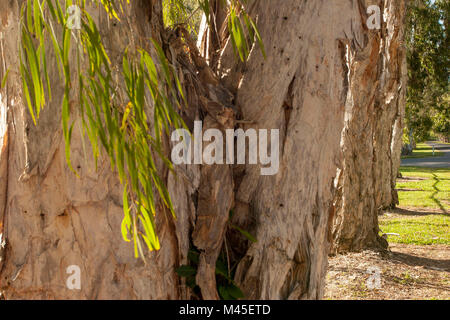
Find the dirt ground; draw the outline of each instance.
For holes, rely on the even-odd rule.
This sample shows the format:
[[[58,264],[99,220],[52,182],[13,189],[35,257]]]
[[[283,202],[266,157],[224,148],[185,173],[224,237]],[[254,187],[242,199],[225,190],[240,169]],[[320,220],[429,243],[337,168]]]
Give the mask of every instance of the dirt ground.
[[[325,299],[339,300],[397,300],[440,299],[450,300],[450,245],[435,245],[423,246],[399,244],[390,244],[389,252],[380,252],[368,251],[330,257],[329,262]]]

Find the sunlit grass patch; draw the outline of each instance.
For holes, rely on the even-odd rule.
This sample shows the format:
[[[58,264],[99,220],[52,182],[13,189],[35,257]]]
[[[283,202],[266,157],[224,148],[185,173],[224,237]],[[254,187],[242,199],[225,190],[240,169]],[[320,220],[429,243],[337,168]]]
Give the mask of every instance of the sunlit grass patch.
[[[424,212],[425,215],[408,216],[410,215],[400,216],[396,215],[392,218],[387,215],[380,218],[380,227],[383,233],[396,233],[401,236],[390,236],[388,241],[398,243],[422,245],[437,244],[450,244],[450,217],[448,213],[450,209],[450,169],[445,168],[400,167],[402,178],[398,179],[396,187],[398,191],[400,207],[407,208],[415,207],[419,212],[421,207],[426,211],[436,211],[434,212]]]
[[[403,178],[397,180],[397,184],[400,206],[405,207],[410,207],[429,208],[440,209],[444,212],[450,210],[450,169],[446,168],[435,168],[407,167],[402,167],[400,170]]]
[[[401,236],[389,236],[389,242],[420,245],[441,244],[450,245],[450,217],[447,215],[426,215],[428,216],[402,217],[393,219],[386,216],[380,218],[380,228],[383,233],[396,233]]]
[[[443,156],[443,153],[439,151],[436,149],[433,156],[433,151],[432,147],[424,143],[421,143],[417,144],[416,148],[411,155],[406,156],[402,156],[402,159],[415,158],[419,158],[436,157]]]

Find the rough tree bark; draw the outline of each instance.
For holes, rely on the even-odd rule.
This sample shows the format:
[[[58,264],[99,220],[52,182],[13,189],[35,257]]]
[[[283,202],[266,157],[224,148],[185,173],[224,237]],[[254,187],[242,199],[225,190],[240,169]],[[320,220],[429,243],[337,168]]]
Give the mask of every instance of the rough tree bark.
[[[49,62],[53,89],[53,100],[42,112],[38,126],[34,126],[22,96],[18,67],[19,11],[24,1],[13,1],[0,2],[3,56],[10,71],[9,85],[2,93],[2,108],[8,108],[8,140],[4,140],[4,148],[9,151],[9,156],[5,153],[8,168],[0,176],[6,179],[6,197],[1,204],[0,214],[3,224],[0,232],[6,240],[6,247],[1,256],[1,278],[0,283],[4,296],[8,299],[53,299],[103,299],[108,298],[127,299],[173,299],[183,297],[179,279],[174,270],[182,259],[176,235],[177,227],[161,209],[157,218],[158,231],[163,245],[161,251],[147,257],[147,265],[133,257],[132,247],[121,239],[120,224],[123,215],[120,184],[105,158],[100,159],[97,172],[92,158],[85,160],[77,122],[72,141],[73,164],[80,174],[79,179],[66,167],[61,122],[61,103],[63,88],[60,84],[55,60]],[[103,35],[113,64],[120,66],[121,56],[127,45],[146,45],[140,37],[144,35],[159,39],[162,26],[160,2],[138,0],[126,7],[128,20],[113,24],[107,22],[106,14],[99,10],[91,10]],[[81,290],[69,290],[66,286],[66,267],[77,264],[81,269]],[[183,211],[179,210],[179,223],[184,221]],[[74,105],[72,117],[77,118]]]
[[[338,182],[339,191],[336,197],[337,214],[333,229],[333,244],[332,252],[358,251],[364,248],[382,248],[387,246],[387,242],[379,236],[378,215],[381,210],[396,204],[397,200],[395,188],[395,183],[400,163],[401,139],[403,125],[406,83],[405,47],[403,42],[404,34],[404,26],[403,22],[406,12],[406,1],[385,1],[378,1],[381,12],[385,12],[384,22],[380,30],[367,31],[368,45],[364,47],[353,46],[351,52],[352,57],[350,81],[352,89],[348,98],[346,123],[342,138],[344,161],[343,168],[339,175]],[[366,4],[374,2],[366,0]]]
[[[135,0],[126,7],[127,18],[113,24],[108,22],[104,13],[95,15],[114,65],[120,66],[121,55],[128,44],[147,46],[146,38],[152,37],[174,50],[166,50],[182,77],[188,100],[182,115],[190,127],[196,118],[204,121],[204,129],[214,127],[222,130],[239,126],[238,119],[242,128],[280,129],[280,170],[276,176],[260,176],[259,166],[177,166],[174,175],[161,167],[161,174],[167,183],[177,216],[175,221],[161,205],[156,217],[162,250],[147,255],[147,264],[133,258],[133,247],[123,241],[120,234],[122,211],[121,188],[106,159],[102,158],[96,172],[93,161],[85,160],[80,134],[75,129],[72,140],[72,162],[81,174],[79,179],[66,167],[62,135],[60,103],[63,92],[58,86],[57,70],[52,70],[53,100],[42,113],[37,128],[33,125],[22,97],[18,69],[19,10],[23,0],[0,2],[2,57],[11,71],[7,88],[2,91],[1,107],[8,110],[6,135],[0,156],[0,232],[7,245],[0,249],[0,289],[5,298],[116,299],[169,299],[194,297],[174,271],[187,261],[188,250],[194,246],[201,252],[197,280],[203,299],[217,299],[214,264],[226,238],[231,257],[237,263],[236,280],[249,299],[314,299],[322,297],[334,210],[335,176],[341,161],[340,136],[344,126],[344,115],[352,96],[360,104],[376,87],[379,79],[370,73],[357,87],[352,73],[365,73],[356,63],[368,66],[368,73],[377,72],[379,38],[365,29],[365,2],[360,0],[270,1],[252,1],[251,12],[258,20],[267,53],[267,60],[254,48],[246,64],[229,62],[229,43],[217,63],[223,77],[217,79],[191,44],[189,60],[184,50],[178,50],[179,34],[163,30],[160,0]],[[66,268],[70,265],[80,265],[82,273],[82,286],[80,291],[68,291]],[[259,242],[251,244],[227,227],[230,208],[234,211],[232,223],[255,234]],[[77,120],[75,105],[71,116]]]
[[[380,82],[381,88],[379,98],[379,104],[381,107],[377,109],[377,122],[378,126],[375,130],[374,142],[376,155],[375,162],[377,168],[375,172],[376,176],[381,178],[376,180],[377,184],[375,190],[379,197],[377,200],[377,208],[385,209],[395,207],[398,203],[398,197],[395,189],[397,176],[399,172],[401,160],[401,147],[405,115],[407,80],[406,45],[404,41],[405,37],[405,25],[404,20],[406,16],[407,5],[407,1],[403,1],[389,2],[385,1],[384,6],[388,12],[386,24],[386,30],[384,30],[383,74]]]

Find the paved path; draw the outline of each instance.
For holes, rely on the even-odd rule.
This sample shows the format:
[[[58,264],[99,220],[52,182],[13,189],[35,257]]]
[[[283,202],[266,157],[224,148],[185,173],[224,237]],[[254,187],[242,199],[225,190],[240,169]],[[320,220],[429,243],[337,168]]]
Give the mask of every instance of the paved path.
[[[433,142],[427,142],[427,144],[431,146],[435,145],[435,150],[444,153],[444,155],[438,157],[418,158],[402,159],[401,165],[404,166],[431,167],[429,168],[450,168],[450,145]]]

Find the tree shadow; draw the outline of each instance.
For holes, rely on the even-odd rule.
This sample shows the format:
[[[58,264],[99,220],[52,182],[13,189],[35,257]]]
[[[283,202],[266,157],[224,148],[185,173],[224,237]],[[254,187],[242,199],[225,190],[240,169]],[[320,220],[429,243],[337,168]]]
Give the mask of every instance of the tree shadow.
[[[450,260],[443,260],[426,258],[404,253],[392,251],[392,256],[389,258],[393,261],[408,265],[413,267],[420,266],[432,270],[436,270],[436,268],[446,272],[450,272]]]
[[[431,196],[431,199],[437,204],[444,214],[447,214],[447,212],[445,208],[442,204],[436,197],[436,196],[441,190],[436,186],[439,184],[440,180],[436,174],[434,173],[432,173],[433,176],[435,181],[433,185],[433,189],[435,190]]]
[[[413,181],[422,181],[427,180],[427,178],[421,177],[413,177],[405,176],[397,179],[398,182],[401,182],[406,181],[404,182]]]
[[[400,215],[405,216],[422,216],[437,215],[441,215],[450,216],[450,214],[446,212],[436,211],[420,211],[416,210],[399,208],[395,208],[395,209],[389,211],[389,212]]]
[[[445,290],[450,291],[450,287],[448,287],[444,285],[437,285],[433,283],[427,282],[426,282],[422,280],[416,281],[418,280],[413,280],[411,284],[410,282],[409,285],[413,285],[416,287],[424,287],[441,290]],[[401,283],[406,280],[403,279],[403,278],[395,276],[388,275],[384,275],[385,282],[386,281],[388,281],[392,283]],[[408,285],[406,282],[404,285]]]

